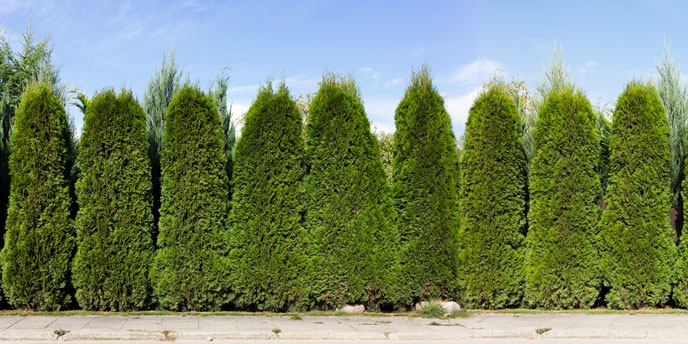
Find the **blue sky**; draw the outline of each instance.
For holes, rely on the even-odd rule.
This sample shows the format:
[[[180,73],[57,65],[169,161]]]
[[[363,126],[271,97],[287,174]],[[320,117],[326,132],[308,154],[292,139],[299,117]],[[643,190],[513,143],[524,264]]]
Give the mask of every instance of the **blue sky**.
[[[54,47],[54,60],[60,66],[63,82],[83,90],[88,96],[105,87],[130,87],[142,100],[146,82],[160,63],[163,50],[174,48],[178,64],[205,89],[222,68],[230,68],[230,99],[236,112],[246,112],[260,84],[270,79],[285,78],[293,94],[315,92],[323,71],[354,75],[359,84],[369,118],[381,130],[394,131],[394,109],[402,97],[412,69],[426,62],[431,66],[437,88],[443,96],[457,135],[462,135],[468,110],[480,87],[498,68],[505,77],[525,81],[532,92],[550,58],[555,42],[563,48],[565,61],[577,85],[585,91],[592,103],[611,106],[626,83],[634,78],[656,80],[655,62],[662,58],[665,37],[677,60],[688,59],[688,37],[684,23],[688,22],[688,2],[674,1],[369,1],[205,1],[201,0],[135,1],[58,1],[0,0],[0,24],[11,38],[12,46],[18,50],[21,34],[31,18],[37,37],[51,36]],[[79,128],[82,122],[81,114],[72,108],[70,114]]]

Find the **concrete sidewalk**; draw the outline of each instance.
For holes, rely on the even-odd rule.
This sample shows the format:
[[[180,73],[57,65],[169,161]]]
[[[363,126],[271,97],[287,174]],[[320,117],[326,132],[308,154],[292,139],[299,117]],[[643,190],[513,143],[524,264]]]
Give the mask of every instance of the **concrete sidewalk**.
[[[347,316],[304,316],[300,321],[287,316],[129,316],[107,315],[69,316],[0,316],[0,341],[69,341],[73,342],[108,341],[175,341],[184,342],[231,341],[340,342],[360,341],[365,342],[391,341],[422,342],[466,340],[497,340],[502,339],[551,341],[570,340],[632,340],[643,341],[656,340],[667,341],[688,340],[688,314],[485,314],[473,315],[471,318],[446,320],[411,318],[402,316],[386,317]]]

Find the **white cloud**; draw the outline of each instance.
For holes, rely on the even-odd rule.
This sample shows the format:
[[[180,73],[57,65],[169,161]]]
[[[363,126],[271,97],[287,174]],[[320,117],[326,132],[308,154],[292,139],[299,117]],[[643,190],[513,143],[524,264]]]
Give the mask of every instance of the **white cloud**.
[[[371,131],[375,132],[379,132],[381,131],[386,133],[391,134],[395,132],[395,127],[394,122],[389,123],[389,122],[370,121],[370,125]]]
[[[364,67],[359,68],[359,71],[364,73],[365,76],[372,79],[377,80],[380,78],[381,74],[378,72],[374,71],[374,69],[370,67],[366,66]]]
[[[465,124],[467,120],[469,111],[474,101],[480,93],[482,86],[477,86],[470,90],[469,92],[455,96],[449,96],[445,97],[445,105],[447,110],[451,117],[454,129],[460,128],[464,128]]]
[[[577,69],[580,74],[586,74],[590,72],[594,69],[599,65],[599,63],[595,61],[588,61],[582,66],[578,67],[578,69]]]
[[[25,11],[30,9],[34,7],[31,1],[23,0],[0,0],[0,13],[11,13],[19,11]]]
[[[404,81],[404,79],[400,78],[395,78],[385,83],[385,85],[384,86],[388,88],[394,87],[397,86],[402,85]]]
[[[486,83],[495,72],[502,69],[502,64],[498,62],[485,58],[481,58],[459,68],[458,72],[453,77],[453,81],[455,81],[465,85],[473,85]]]

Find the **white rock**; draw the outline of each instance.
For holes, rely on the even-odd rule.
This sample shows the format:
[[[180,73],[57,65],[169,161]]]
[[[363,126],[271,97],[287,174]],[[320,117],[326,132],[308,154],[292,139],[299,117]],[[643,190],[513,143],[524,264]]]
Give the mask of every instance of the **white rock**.
[[[337,310],[339,311],[349,313],[362,313],[366,310],[365,309],[364,305],[360,304],[354,305],[348,305],[348,304]]]
[[[205,339],[208,341],[213,341],[213,337],[210,337],[210,336]]]
[[[457,311],[461,309],[461,306],[457,303],[453,301],[439,301],[440,304],[444,309],[447,314]],[[415,304],[415,310],[419,312],[421,311],[427,306],[428,302],[427,301],[423,301]]]

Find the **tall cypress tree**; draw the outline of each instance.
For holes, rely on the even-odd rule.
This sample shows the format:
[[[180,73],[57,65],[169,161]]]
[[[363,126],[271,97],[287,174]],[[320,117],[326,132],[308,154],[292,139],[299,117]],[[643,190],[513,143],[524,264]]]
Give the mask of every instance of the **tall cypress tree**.
[[[599,176],[597,172],[600,146],[600,142],[591,105],[584,95],[569,86],[559,90],[551,90],[541,106],[535,137],[535,153],[530,170],[530,192],[529,227],[525,262],[526,302],[533,306],[548,308],[587,308],[592,306],[599,292],[598,254],[594,244],[600,212],[599,201],[601,189]]]
[[[671,155],[669,149],[669,129],[663,106],[654,86],[631,81],[619,97],[614,114],[610,140],[610,170],[611,176],[606,197],[607,207],[602,217],[599,243],[604,281],[605,285],[611,288],[605,299],[609,307],[626,309],[659,305],[667,302],[671,291],[671,270],[676,258],[675,246],[673,240],[674,235],[669,223],[668,211],[671,206]]]
[[[525,157],[520,145],[519,116],[516,107],[504,84],[497,83],[480,95],[470,110],[465,133],[465,142],[461,163],[461,204],[462,216],[460,238],[461,246],[459,273],[464,298],[471,306],[483,308],[501,308],[518,305],[523,293],[523,282],[522,267],[525,250],[525,188],[526,182]]]
[[[455,137],[451,127],[451,120],[444,106],[444,101],[433,85],[428,67],[424,66],[421,70],[412,74],[412,80],[396,110],[395,116],[396,130],[394,137],[393,180],[392,191],[398,215],[398,227],[401,239],[401,260],[407,304],[415,300],[437,297],[454,297],[458,254],[459,208],[458,194],[459,178],[458,156]]]
[[[76,221],[78,247],[73,266],[73,279],[77,300],[83,309],[125,311],[145,308],[149,303],[150,289],[148,271],[153,255],[153,244],[151,234],[153,224],[152,207],[152,189],[145,119],[145,114],[131,93],[125,89],[118,97],[112,89],[97,94],[88,104],[80,144],[78,160],[81,172],[76,186],[79,208]]]
[[[157,237],[160,207],[161,189],[161,164],[160,159],[165,128],[166,113],[174,95],[180,91],[183,72],[175,63],[174,49],[168,58],[164,51],[162,61],[160,68],[156,70],[154,75],[148,82],[144,96],[143,107],[146,114],[146,121],[149,145],[149,155],[151,166],[153,189],[153,206],[154,226],[153,237]]]
[[[155,295],[162,308],[179,311],[194,310],[217,310],[228,301],[229,277],[227,223],[229,195],[225,168],[226,164],[219,116],[211,98],[204,94],[195,86],[185,85],[172,100],[167,113],[161,160],[161,185],[162,189],[158,244],[158,250],[150,273]]]
[[[234,291],[238,296],[235,302],[238,306],[262,310],[277,311],[286,310],[294,306],[298,308],[303,300],[302,278],[305,271],[306,260],[304,243],[305,233],[301,222],[304,209],[304,192],[302,183],[305,172],[301,114],[283,83],[275,94],[271,84],[261,88],[255,101],[246,115],[242,133],[236,149],[236,163],[232,182],[234,190],[232,212],[231,252],[230,259],[233,273]]]
[[[305,181],[308,208],[306,212],[305,225],[309,233],[308,251],[311,258],[310,284],[313,297],[313,307],[333,310],[346,303],[365,303],[369,309],[376,309],[382,303],[394,302],[396,298],[397,261],[395,251],[398,240],[392,217],[394,212],[389,195],[389,188],[380,157],[380,145],[372,132],[356,86],[353,81],[330,75],[324,77],[319,90],[311,104],[306,130],[306,158],[310,169]]]
[[[70,264],[75,247],[74,224],[70,217],[69,171],[68,160],[69,131],[67,117],[62,104],[48,84],[34,84],[25,91],[17,113],[11,144],[12,153],[9,164],[12,181],[4,247],[2,251],[3,289],[10,304],[16,307],[44,310],[61,309],[71,302],[69,292]]]

